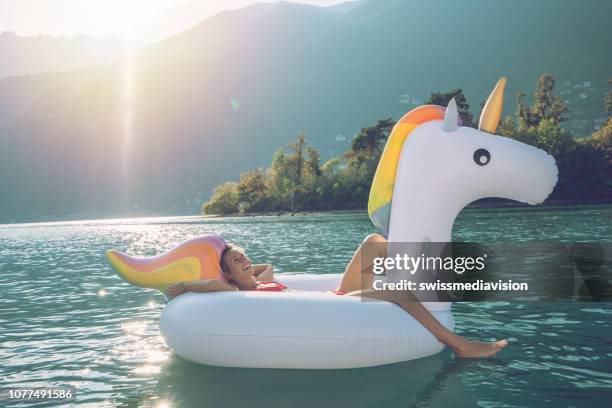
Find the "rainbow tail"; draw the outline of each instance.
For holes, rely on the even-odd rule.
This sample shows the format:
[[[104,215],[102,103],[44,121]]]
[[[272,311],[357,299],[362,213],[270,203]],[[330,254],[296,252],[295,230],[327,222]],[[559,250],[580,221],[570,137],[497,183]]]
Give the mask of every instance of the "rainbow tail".
[[[163,292],[172,284],[177,282],[204,279],[221,279],[220,260],[221,253],[227,244],[220,236],[203,236],[191,239],[162,254],[150,257],[138,257],[130,256],[112,249],[105,253],[111,266],[120,277],[131,284],[141,287],[158,289]]]

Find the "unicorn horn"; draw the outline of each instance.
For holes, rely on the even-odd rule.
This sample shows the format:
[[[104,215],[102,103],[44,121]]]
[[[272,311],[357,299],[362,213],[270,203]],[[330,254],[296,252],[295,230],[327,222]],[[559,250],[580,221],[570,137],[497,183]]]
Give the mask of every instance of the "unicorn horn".
[[[457,106],[454,98],[452,98],[449,103],[446,110],[442,128],[448,132],[452,132],[458,129],[457,123],[459,118]]]
[[[502,77],[498,81],[494,89],[488,98],[484,106],[479,122],[478,129],[491,133],[495,133],[500,120],[503,107],[503,103],[504,91],[506,83],[506,78]]]

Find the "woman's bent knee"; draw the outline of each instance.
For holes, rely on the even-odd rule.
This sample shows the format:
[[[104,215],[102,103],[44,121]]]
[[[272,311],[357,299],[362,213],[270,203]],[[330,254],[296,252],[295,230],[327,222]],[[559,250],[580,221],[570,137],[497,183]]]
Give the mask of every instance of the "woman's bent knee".
[[[370,256],[380,257],[381,256],[386,256],[387,248],[387,241],[382,235],[374,233],[367,236],[364,240],[362,247],[366,252]]]
[[[375,233],[369,235],[364,239],[364,243],[377,243],[375,242],[382,243],[387,242],[387,241],[382,235]]]

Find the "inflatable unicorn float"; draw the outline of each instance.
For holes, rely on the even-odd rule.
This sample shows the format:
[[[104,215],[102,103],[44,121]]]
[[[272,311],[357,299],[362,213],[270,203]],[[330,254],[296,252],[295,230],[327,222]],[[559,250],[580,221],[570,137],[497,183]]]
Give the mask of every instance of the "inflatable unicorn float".
[[[432,355],[444,348],[427,329],[394,304],[386,302],[367,302],[352,296],[338,296],[328,293],[339,285],[341,274],[279,274],[276,280],[299,292],[239,292],[187,293],[172,300],[165,306],[160,319],[160,331],[167,345],[177,354],[190,361],[209,365],[235,367],[332,369],[365,367],[400,362]],[[548,197],[556,184],[558,171],[553,158],[543,150],[494,134],[501,116],[505,81],[502,77],[485,105],[477,130],[462,126],[454,99],[447,108],[431,105],[420,106],[404,115],[393,128],[381,157],[371,188],[368,210],[373,223],[381,229],[391,242],[450,242],[453,223],[460,211],[471,202],[484,197],[501,197],[531,204],[541,203]],[[149,258],[134,258],[111,249],[107,254],[110,263],[119,275],[132,284],[164,290],[173,282],[207,278],[220,278],[219,257],[226,243],[219,237],[199,237],[186,242],[163,254]],[[438,320],[451,331],[455,327],[449,302],[423,303]]]

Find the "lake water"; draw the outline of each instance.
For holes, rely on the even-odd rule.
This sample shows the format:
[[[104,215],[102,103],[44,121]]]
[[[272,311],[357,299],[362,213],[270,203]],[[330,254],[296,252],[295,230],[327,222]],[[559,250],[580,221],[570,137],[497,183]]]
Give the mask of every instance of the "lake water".
[[[244,247],[254,261],[272,263],[278,270],[320,273],[341,272],[363,237],[375,230],[365,214],[330,214],[309,216],[206,219],[185,217],[10,225],[0,226],[0,387],[76,386],[78,406],[167,407],[444,407],[448,406],[517,407],[561,406],[586,407],[612,406],[612,303],[515,303],[499,302],[455,304],[453,308],[457,322],[457,332],[474,339],[510,338],[510,345],[496,358],[485,360],[456,360],[449,351],[416,361],[365,369],[319,371],[236,369],[201,366],[182,360],[167,349],[158,331],[158,320],[165,301],[159,292],[134,287],[120,280],[106,264],[103,251],[112,247],[134,254],[149,255],[161,252],[186,239],[202,234],[220,234]],[[455,225],[454,240],[612,241],[612,206],[568,206],[554,208],[470,209],[463,212]]]

